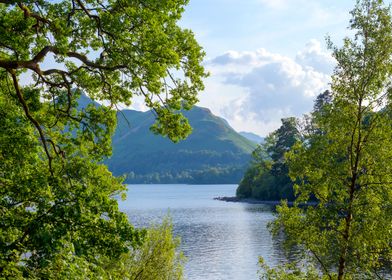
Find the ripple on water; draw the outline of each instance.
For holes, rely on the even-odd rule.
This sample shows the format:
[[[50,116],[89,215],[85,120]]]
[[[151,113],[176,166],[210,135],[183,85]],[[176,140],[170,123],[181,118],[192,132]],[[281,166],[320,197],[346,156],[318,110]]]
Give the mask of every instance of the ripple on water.
[[[270,207],[263,205],[250,205],[238,203],[230,203],[212,200],[217,196],[232,196],[235,192],[236,185],[216,186],[183,186],[162,185],[158,186],[132,186],[132,191],[128,196],[134,199],[119,204],[128,214],[132,222],[139,227],[147,226],[153,222],[159,222],[169,212],[173,220],[174,234],[181,237],[181,248],[188,260],[185,269],[187,278],[193,280],[218,280],[223,279],[248,280],[257,279],[257,267],[258,256],[262,256],[268,264],[275,265],[284,258],[278,247],[273,240],[266,226],[274,217]],[[149,192],[154,194],[153,201],[149,202]]]

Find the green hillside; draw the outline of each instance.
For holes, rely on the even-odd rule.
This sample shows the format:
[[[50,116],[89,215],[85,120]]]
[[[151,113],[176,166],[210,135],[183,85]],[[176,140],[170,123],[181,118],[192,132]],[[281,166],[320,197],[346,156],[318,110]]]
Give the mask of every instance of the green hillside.
[[[150,112],[142,112],[131,110],[124,110],[118,114],[118,124],[116,132],[113,138],[113,156],[105,162],[115,175],[127,175],[126,183],[238,183],[242,177],[250,159],[250,155],[256,145],[232,129],[225,120],[214,115],[206,108],[195,107],[185,114],[193,128],[193,133],[185,140],[175,144],[168,139],[153,134],[149,129],[154,121],[154,115]]]
[[[260,143],[264,142],[264,137],[262,137],[254,133],[248,132],[242,131],[244,132],[239,132],[239,134],[251,141],[256,143],[258,144],[262,144]]]

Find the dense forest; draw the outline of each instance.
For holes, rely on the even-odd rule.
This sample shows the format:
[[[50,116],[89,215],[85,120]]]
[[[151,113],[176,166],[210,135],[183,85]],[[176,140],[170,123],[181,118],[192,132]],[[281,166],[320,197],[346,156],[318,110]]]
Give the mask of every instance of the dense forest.
[[[286,155],[296,143],[300,143],[305,141],[305,135],[318,134],[323,134],[316,126],[313,119],[317,115],[322,114],[323,110],[332,104],[332,92],[326,91],[316,98],[312,113],[300,119],[294,117],[282,119],[282,124],[280,128],[270,134],[265,138],[264,142],[258,145],[256,149],[252,152],[252,160],[241,181],[235,195],[239,198],[253,198],[268,201],[278,201],[284,198],[292,202],[295,198],[294,183],[289,174],[289,168]]]
[[[276,200],[285,199],[294,200],[293,184],[288,174],[288,167],[285,160],[285,154],[294,144],[299,137],[299,133],[297,129],[296,118],[287,118],[282,120],[282,126],[277,130],[266,137],[264,143],[259,145],[252,153],[252,160],[249,167],[239,185],[237,192],[237,197],[242,198],[254,198],[262,200]]]
[[[236,165],[219,167],[220,166],[207,167],[197,170],[170,171],[164,172],[161,171],[157,172],[152,172],[145,174],[144,173],[136,174],[132,172],[128,173],[125,181],[130,184],[234,184],[240,181],[246,169],[246,165],[245,164],[241,166]]]

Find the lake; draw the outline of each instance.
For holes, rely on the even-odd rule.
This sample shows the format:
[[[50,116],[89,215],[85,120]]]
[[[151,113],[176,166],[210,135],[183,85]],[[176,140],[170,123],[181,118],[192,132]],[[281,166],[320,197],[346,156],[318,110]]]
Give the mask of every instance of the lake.
[[[267,228],[267,224],[274,219],[273,213],[270,205],[237,203],[213,200],[213,197],[234,196],[237,185],[129,185],[127,200],[119,203],[121,209],[128,214],[132,223],[137,227],[147,226],[153,222],[160,222],[164,216],[169,213],[173,220],[174,234],[181,237],[181,249],[187,258],[187,263],[185,269],[186,278],[192,280],[218,280],[222,279],[245,280],[257,279],[258,262],[258,256],[262,256],[269,265],[275,265],[284,260],[284,256],[279,247],[278,242],[273,240]]]

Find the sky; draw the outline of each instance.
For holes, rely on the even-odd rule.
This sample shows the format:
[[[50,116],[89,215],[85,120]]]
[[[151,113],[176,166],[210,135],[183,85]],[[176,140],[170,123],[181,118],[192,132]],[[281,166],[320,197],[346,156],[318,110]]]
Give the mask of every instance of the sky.
[[[225,118],[235,130],[255,133],[261,136],[266,136],[280,126],[282,117],[300,117],[312,110],[313,103],[317,95],[328,89],[335,62],[326,46],[327,35],[338,46],[342,44],[342,39],[351,34],[347,27],[351,18],[350,12],[354,7],[357,0],[190,0],[179,24],[193,31],[197,40],[206,53],[204,65],[210,75],[205,81],[205,90],[200,93],[198,106],[207,107],[216,115]],[[148,109],[141,98],[134,98],[131,108],[144,111]],[[26,73],[25,84],[32,80]],[[55,63],[53,59],[46,63]],[[386,0],[390,4],[392,0]]]
[[[226,119],[235,130],[255,133],[263,137],[279,127],[281,118],[293,116],[299,117],[311,111],[315,97],[319,94],[328,89],[335,62],[326,46],[326,36],[330,36],[331,40],[337,45],[341,44],[343,37],[349,35],[348,25],[351,11],[355,4],[355,0],[206,0],[190,0],[182,19],[180,25],[193,31],[198,41],[203,47],[206,53],[205,66],[211,76],[205,80],[205,90],[200,95],[198,105],[209,108],[213,113]]]

